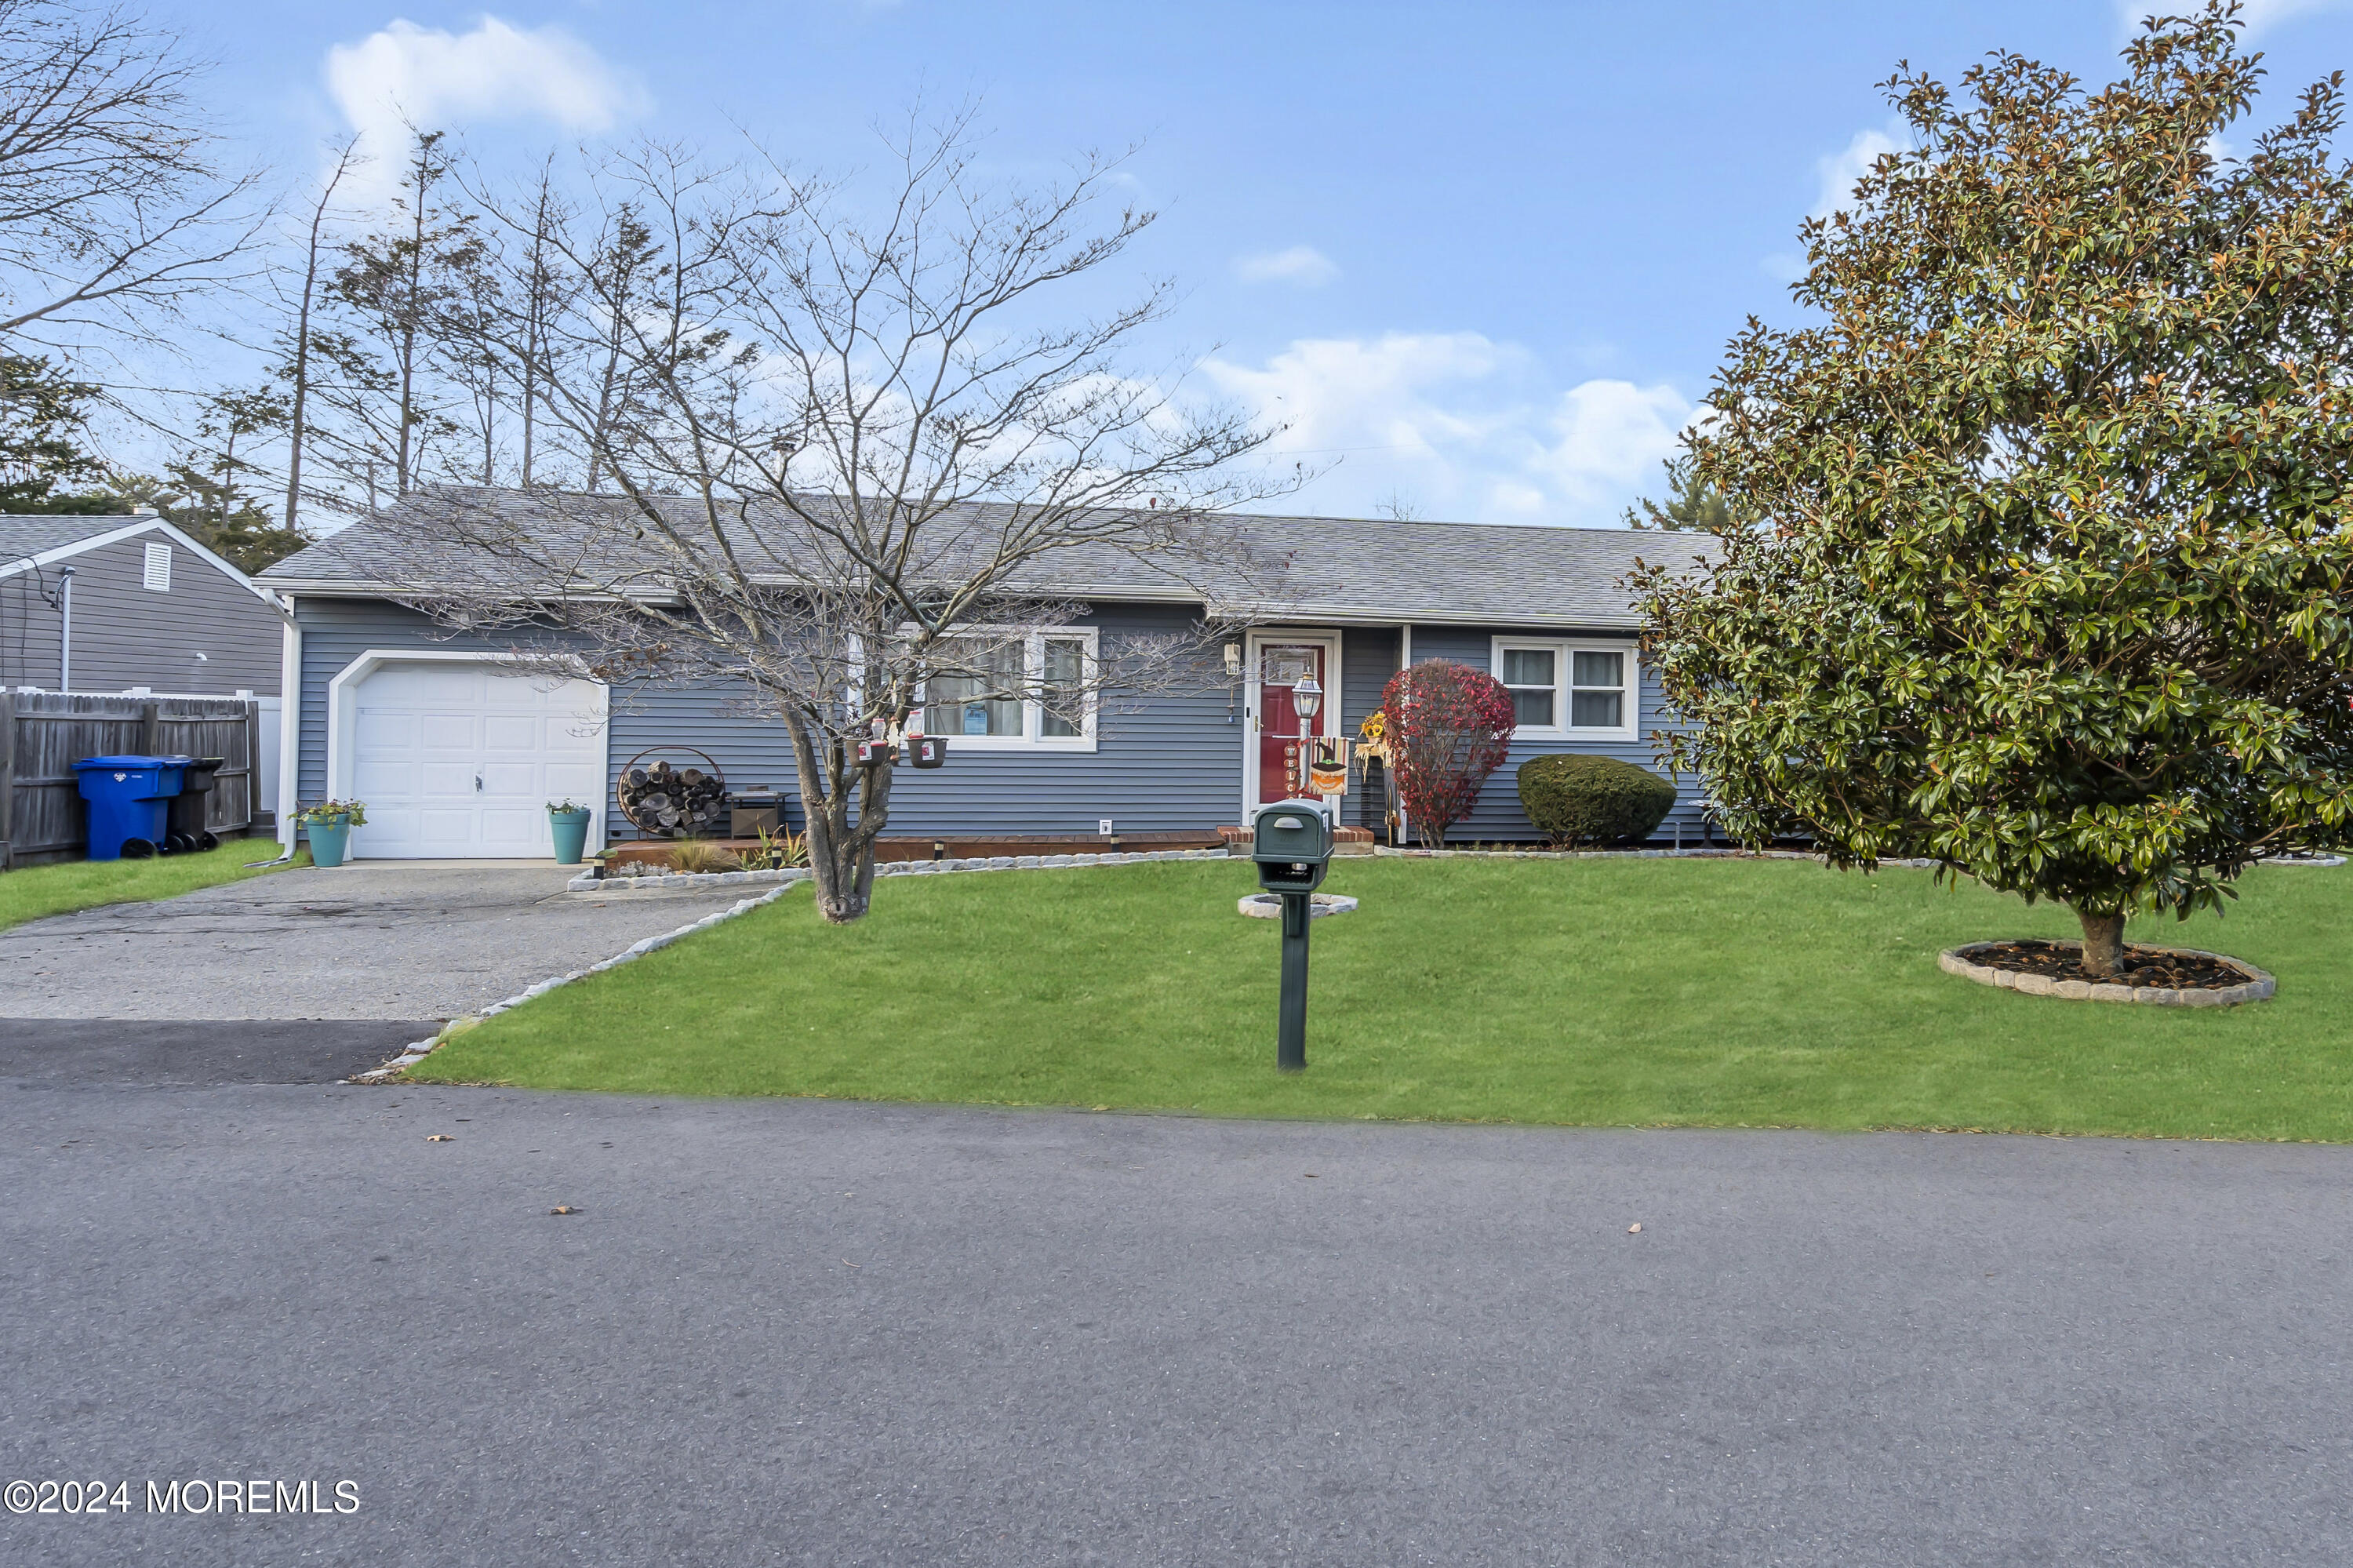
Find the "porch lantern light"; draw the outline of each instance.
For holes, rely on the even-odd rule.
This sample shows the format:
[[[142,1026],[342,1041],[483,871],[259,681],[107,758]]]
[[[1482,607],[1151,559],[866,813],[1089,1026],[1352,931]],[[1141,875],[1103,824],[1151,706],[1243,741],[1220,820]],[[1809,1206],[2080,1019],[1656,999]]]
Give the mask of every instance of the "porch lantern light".
[[[1298,725],[1297,742],[1292,747],[1293,776],[1287,781],[1287,788],[1303,796],[1307,793],[1309,765],[1307,742],[1314,733],[1314,720],[1321,706],[1322,688],[1311,674],[1302,678],[1293,688],[1292,700]]]

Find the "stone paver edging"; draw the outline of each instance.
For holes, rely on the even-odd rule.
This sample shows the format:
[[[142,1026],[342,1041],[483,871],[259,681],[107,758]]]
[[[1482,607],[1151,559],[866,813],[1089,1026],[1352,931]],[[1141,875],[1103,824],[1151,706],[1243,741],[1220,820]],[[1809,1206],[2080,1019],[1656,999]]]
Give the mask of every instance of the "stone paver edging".
[[[1223,847],[1198,850],[962,858],[934,861],[877,863],[876,877],[1138,863],[1151,862],[1231,858]],[[669,873],[652,875],[598,877],[592,871],[575,877],[565,885],[569,894],[593,894],[602,896],[694,890],[709,886],[791,883],[810,878],[814,874],[805,866],[777,870],[697,874]]]
[[[634,892],[690,891],[710,886],[772,883],[770,890],[671,930],[642,940],[612,958],[537,983],[469,1017],[450,1021],[432,1038],[416,1043],[381,1068],[354,1076],[354,1083],[383,1083],[419,1061],[467,1027],[586,976],[608,970],[778,899],[814,874],[805,867],[776,871],[664,874],[659,876],[602,879],[585,874],[566,884],[567,892],[611,895],[632,884],[655,885]],[[974,858],[954,861],[883,863],[876,866],[877,876],[1018,869],[1049,869],[1177,860],[1229,858],[1223,847],[1215,850],[1152,852],[1112,854]]]
[[[1616,849],[1586,851],[1440,849],[1377,846],[1374,853],[1380,857],[1427,859],[1474,858],[1479,859],[1564,861],[1602,858],[1777,859],[1823,862],[1825,857],[1813,852],[1788,850],[1750,850],[1729,847],[1672,849]],[[1931,870],[1940,863],[1931,859],[1889,859],[1879,861],[1879,866]]]
[[[1272,893],[1261,893],[1245,896],[1238,901],[1238,911],[1244,916],[1261,918],[1280,918],[1282,914],[1282,896]],[[1358,907],[1358,900],[1354,896],[1318,893],[1310,895],[1310,919],[1353,912]]]
[[[350,1081],[362,1084],[382,1083],[421,1060],[465,1028],[591,974],[607,971],[666,947],[697,932],[746,914],[753,909],[776,901],[790,890],[793,884],[786,883],[757,896],[748,898],[665,933],[644,938],[611,958],[560,976],[548,978],[470,1016],[449,1021],[434,1037],[410,1044],[403,1054],[374,1071],[357,1075]]]
[[[2052,995],[2067,999],[2192,1007],[2227,1006],[2270,998],[2275,991],[2275,977],[2237,959],[2200,950],[2144,948],[2138,950],[2169,953],[2216,961],[2250,977],[2243,984],[2222,988],[2169,988],[2054,980],[1972,962],[1969,955],[2006,945],[2000,941],[1987,941],[1945,950],[1937,956],[1940,969],[1979,983],[2031,995]],[[2080,951],[2080,943],[2063,942],[2054,945]]]

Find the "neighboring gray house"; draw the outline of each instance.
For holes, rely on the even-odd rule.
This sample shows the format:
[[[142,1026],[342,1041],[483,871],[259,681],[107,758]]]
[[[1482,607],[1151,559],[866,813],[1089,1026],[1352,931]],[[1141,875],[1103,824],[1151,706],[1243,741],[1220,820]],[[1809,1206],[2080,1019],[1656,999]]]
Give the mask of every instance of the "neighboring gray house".
[[[1351,736],[1404,662],[1449,658],[1493,673],[1513,690],[1523,718],[1506,766],[1493,776],[1455,839],[1527,840],[1536,836],[1519,807],[1512,768],[1543,752],[1593,751],[1655,767],[1649,734],[1662,724],[1656,686],[1638,657],[1638,622],[1619,583],[1637,559],[1692,558],[1714,541],[1656,533],[1296,517],[1240,518],[1258,550],[1290,562],[1277,607],[1219,602],[1219,613],[1257,622],[1234,639],[1242,689],[1140,699],[1134,712],[1105,711],[1077,726],[1050,722],[1037,705],[974,703],[951,725],[947,767],[902,772],[892,784],[891,836],[1207,832],[1239,821],[1279,784],[1293,683],[1309,673],[1338,700],[1324,704],[1316,732]],[[376,857],[536,856],[549,853],[544,804],[564,796],[600,804],[599,834],[628,835],[612,800],[615,777],[634,753],[695,747],[713,756],[732,785],[793,788],[794,769],[783,726],[731,713],[727,692],[659,689],[616,693],[587,680],[551,688],[504,669],[501,643],[451,634],[400,603],[405,510],[436,504],[427,491],[274,565],[258,580],[292,599],[301,682],[288,694],[280,808],[330,797],[363,799],[369,822],[353,833],[353,853]],[[1088,605],[1078,623],[1038,639],[1031,662],[1090,654],[1103,632],[1187,625],[1204,612],[1203,593],[1129,559],[1071,556],[1050,590]],[[1689,781],[1662,835],[1699,831],[1697,791]],[[465,503],[529,509],[528,496],[470,491]],[[1342,820],[1358,821],[1361,802],[1348,800]]]
[[[158,515],[0,515],[0,687],[96,693],[149,692],[182,695],[277,695],[282,670],[283,622],[268,592],[227,562]]]

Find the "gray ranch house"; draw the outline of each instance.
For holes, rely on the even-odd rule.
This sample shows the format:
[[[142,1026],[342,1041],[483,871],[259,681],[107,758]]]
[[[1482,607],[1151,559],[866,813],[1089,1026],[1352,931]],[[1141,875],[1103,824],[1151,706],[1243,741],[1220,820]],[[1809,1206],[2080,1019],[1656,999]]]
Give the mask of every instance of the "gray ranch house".
[[[1538,837],[1519,806],[1513,768],[1546,752],[1604,753],[1656,768],[1650,734],[1664,723],[1621,580],[1637,561],[1696,556],[1705,545],[1673,534],[1285,516],[1238,518],[1254,552],[1287,562],[1278,604],[1214,606],[1218,616],[1244,622],[1227,656],[1237,687],[1111,702],[1076,724],[1029,702],[973,703],[928,715],[926,729],[950,736],[944,768],[901,771],[892,787],[892,838],[1209,834],[1283,793],[1283,748],[1297,733],[1289,693],[1309,674],[1329,694],[1311,733],[1353,736],[1395,672],[1412,662],[1450,659],[1494,674],[1512,691],[1521,721],[1506,766],[1494,775],[1453,840],[1529,841]],[[280,792],[281,822],[299,802],[357,797],[369,811],[352,845],[359,857],[543,857],[551,852],[544,806],[564,798],[600,805],[591,845],[635,835],[615,803],[614,782],[633,756],[701,750],[718,761],[732,789],[775,787],[797,826],[790,747],[781,724],[744,715],[727,691],[657,688],[615,691],[589,679],[557,683],[514,670],[509,645],[449,631],[402,602],[403,517],[437,501],[427,491],[280,561],[257,579],[291,603]],[[1073,623],[1032,639],[1031,673],[1092,652],[1105,635],[1181,630],[1205,614],[1204,592],[1124,558],[1072,565],[1051,591],[1086,605]],[[1659,835],[1696,837],[1702,827],[1695,780],[1682,780],[1683,797]],[[1380,809],[1362,794],[1335,802],[1344,823],[1378,823]]]

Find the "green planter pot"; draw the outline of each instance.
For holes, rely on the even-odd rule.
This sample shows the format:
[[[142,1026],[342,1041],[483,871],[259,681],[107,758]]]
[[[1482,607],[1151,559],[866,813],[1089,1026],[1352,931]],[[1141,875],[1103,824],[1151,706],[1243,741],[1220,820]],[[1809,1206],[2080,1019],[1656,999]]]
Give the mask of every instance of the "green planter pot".
[[[555,861],[560,864],[572,865],[583,863],[592,813],[588,809],[569,811],[550,810],[549,816]]]
[[[348,816],[338,815],[327,821],[308,824],[308,836],[314,865],[322,868],[339,867],[346,859],[350,827]]]

